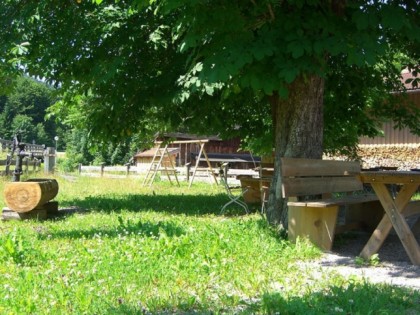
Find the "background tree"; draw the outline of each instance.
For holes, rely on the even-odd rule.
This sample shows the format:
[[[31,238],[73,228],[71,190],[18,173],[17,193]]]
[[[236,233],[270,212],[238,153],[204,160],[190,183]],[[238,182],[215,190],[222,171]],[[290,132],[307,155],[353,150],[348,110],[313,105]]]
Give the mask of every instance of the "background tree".
[[[224,1],[167,0],[97,1],[66,2],[58,8],[55,1],[42,0],[34,3],[15,0],[1,4],[1,23],[13,40],[5,36],[9,51],[22,51],[19,61],[28,73],[44,77],[60,86],[65,93],[61,104],[82,112],[90,126],[91,133],[102,139],[117,141],[133,134],[150,134],[150,130],[166,131],[181,127],[191,131],[229,130],[251,139],[273,139],[269,146],[275,148],[276,163],[267,216],[272,224],[286,224],[286,213],[279,189],[281,174],[278,159],[282,156],[320,158],[323,151],[344,149],[350,152],[360,134],[374,135],[377,122],[392,113],[392,119],[415,128],[419,125],[419,113],[405,104],[396,107],[388,92],[402,87],[399,76],[404,67],[418,71],[419,26],[418,1],[348,1],[336,0],[304,1],[300,0]],[[81,95],[89,96],[89,103],[78,102]],[[273,126],[270,134],[266,126]]]
[[[34,142],[38,144],[44,144],[48,146],[54,146],[54,136],[57,135],[57,123],[53,120],[45,119],[46,111],[55,101],[55,90],[43,83],[26,77],[16,78],[14,85],[9,89],[8,94],[0,97],[0,137],[4,139],[11,140],[17,131],[21,132],[23,141],[31,143]]]

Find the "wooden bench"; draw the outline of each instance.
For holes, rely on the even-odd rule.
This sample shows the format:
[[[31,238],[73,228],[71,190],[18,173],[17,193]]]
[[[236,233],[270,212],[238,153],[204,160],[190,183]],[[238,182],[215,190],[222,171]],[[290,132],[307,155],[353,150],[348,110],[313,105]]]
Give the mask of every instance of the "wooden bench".
[[[361,168],[358,162],[335,161],[325,160],[281,158],[282,190],[283,197],[288,199],[288,232],[290,241],[295,241],[299,237],[307,237],[310,241],[324,250],[331,250],[336,228],[339,206],[346,206],[350,212],[352,206],[359,208],[363,204],[363,213],[367,216],[370,207],[378,209],[378,199],[375,194],[363,194],[363,185],[359,178]]]

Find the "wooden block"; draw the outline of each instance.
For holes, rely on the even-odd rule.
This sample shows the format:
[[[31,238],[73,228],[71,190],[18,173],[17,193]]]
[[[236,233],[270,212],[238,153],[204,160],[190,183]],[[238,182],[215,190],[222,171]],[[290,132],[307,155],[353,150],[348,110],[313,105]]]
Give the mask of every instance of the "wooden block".
[[[47,212],[47,217],[50,218],[57,217],[55,216],[59,215],[58,206],[58,202],[56,201],[51,201],[35,209],[36,210],[46,210]]]
[[[59,215],[58,205],[58,201],[51,201],[30,211],[26,212],[17,212],[7,207],[3,208],[2,216],[2,220],[6,221],[9,220],[21,220],[34,219],[43,220],[49,218],[53,218]]]
[[[29,220],[27,219],[43,220],[47,218],[47,210],[45,209],[35,209],[31,211],[22,213],[16,212],[10,209],[10,208],[4,207],[2,213],[2,219],[3,221],[14,220]]]
[[[331,250],[334,237],[335,230],[338,212],[338,206],[335,207],[321,208],[299,207],[289,206],[288,221],[288,233],[289,239],[294,243],[298,237],[307,238],[314,244],[322,249],[327,251]]]

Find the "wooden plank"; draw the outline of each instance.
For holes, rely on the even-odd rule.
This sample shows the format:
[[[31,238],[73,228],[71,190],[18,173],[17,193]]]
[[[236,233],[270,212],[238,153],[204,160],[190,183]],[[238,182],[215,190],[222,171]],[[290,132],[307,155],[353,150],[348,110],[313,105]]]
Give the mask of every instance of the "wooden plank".
[[[398,184],[420,184],[420,173],[412,172],[406,171],[408,172],[400,171],[380,171],[378,172],[361,172],[360,177],[361,181],[365,183],[377,183]]]
[[[197,143],[195,144],[208,143],[209,141],[209,139],[202,139],[200,140],[180,140],[170,141],[167,143],[172,144],[192,144]],[[162,141],[156,141],[155,144],[161,144],[164,142]]]
[[[314,159],[283,158],[281,159],[282,177],[297,176],[333,176],[348,175],[359,174],[361,169],[359,162],[351,161],[318,160]]]
[[[402,243],[411,261],[415,265],[420,265],[420,248],[406,221],[400,212],[404,209],[405,204],[396,205],[389,193],[388,190],[384,184],[374,183],[372,185],[377,193],[379,198],[380,199],[385,211],[390,219],[394,228]],[[404,199],[408,199],[411,198],[412,194],[407,195],[407,190],[399,192],[406,195]]]
[[[288,220],[288,233],[289,239],[295,243],[298,237],[307,238],[314,244],[324,250],[331,251],[335,231],[336,221],[337,221],[338,207],[331,207],[322,209],[318,208],[304,207],[289,207]]]
[[[377,196],[373,194],[368,195],[359,195],[347,196],[339,198],[334,198],[317,200],[307,201],[294,201],[288,202],[288,206],[297,206],[310,207],[323,208],[333,206],[347,205],[354,204],[370,202],[379,200]]]
[[[346,176],[344,177],[324,177],[292,178],[282,178],[282,189],[283,197],[295,196],[314,195],[326,193],[337,192],[344,192],[362,190],[364,185],[356,177],[350,176]]]
[[[19,213],[14,211],[9,208],[5,207],[2,211],[2,217],[1,217],[3,221],[16,220],[27,220],[31,219],[38,220],[42,220],[47,218],[47,210],[45,209],[35,209],[28,212],[23,213]]]

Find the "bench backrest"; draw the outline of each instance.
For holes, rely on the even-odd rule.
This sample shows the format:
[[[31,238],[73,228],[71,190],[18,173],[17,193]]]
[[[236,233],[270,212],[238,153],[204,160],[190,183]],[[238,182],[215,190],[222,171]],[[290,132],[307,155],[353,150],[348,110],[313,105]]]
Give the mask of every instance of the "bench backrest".
[[[282,193],[284,198],[310,195],[314,195],[338,192],[345,192],[363,190],[363,185],[358,176],[361,169],[359,162],[338,161],[309,159],[287,158],[281,158],[282,182]]]

